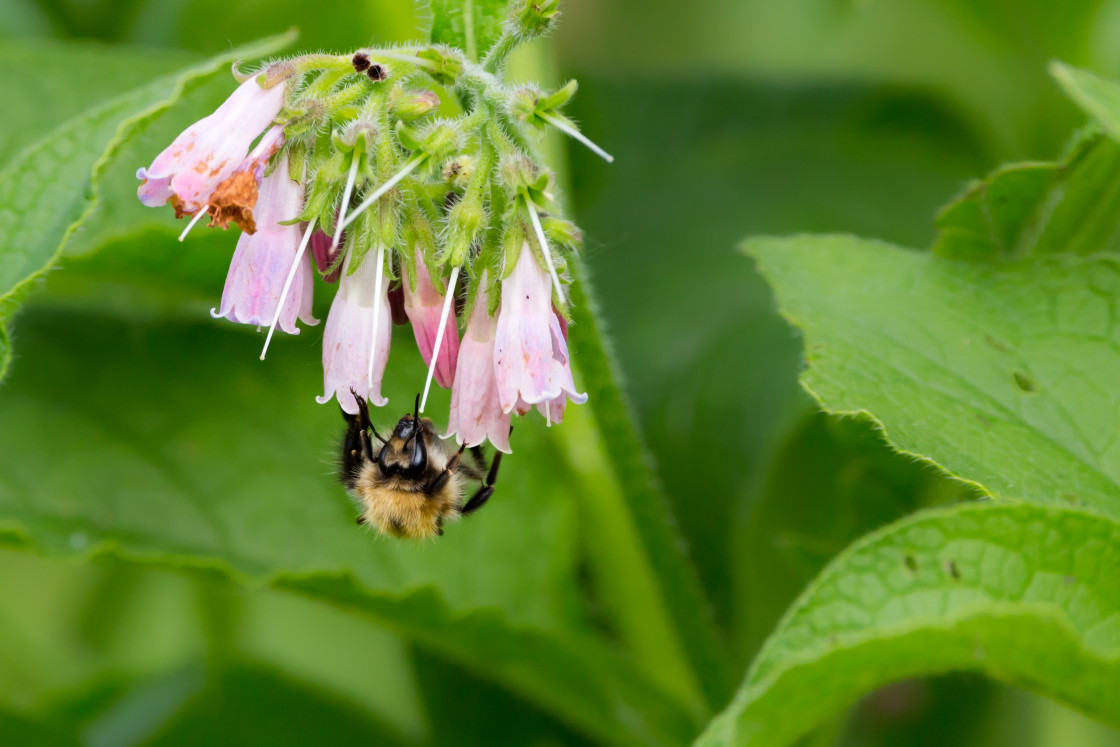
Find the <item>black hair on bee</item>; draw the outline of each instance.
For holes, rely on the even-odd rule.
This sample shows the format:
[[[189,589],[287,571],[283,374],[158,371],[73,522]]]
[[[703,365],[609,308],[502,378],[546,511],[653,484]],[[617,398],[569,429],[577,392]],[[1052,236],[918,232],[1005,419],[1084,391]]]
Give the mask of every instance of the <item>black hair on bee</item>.
[[[382,437],[371,424],[367,401],[351,389],[359,410],[358,414],[343,413],[347,424],[341,447],[340,480],[359,505],[358,523],[372,526],[383,533],[399,537],[417,539],[442,535],[444,523],[480,509],[492,496],[502,454],[497,452],[487,470],[480,447],[472,447],[473,465],[462,462],[465,445],[453,451],[437,434],[431,420],[419,417],[419,394],[415,412],[404,414],[388,438]],[[482,484],[464,503],[468,485],[476,480]]]

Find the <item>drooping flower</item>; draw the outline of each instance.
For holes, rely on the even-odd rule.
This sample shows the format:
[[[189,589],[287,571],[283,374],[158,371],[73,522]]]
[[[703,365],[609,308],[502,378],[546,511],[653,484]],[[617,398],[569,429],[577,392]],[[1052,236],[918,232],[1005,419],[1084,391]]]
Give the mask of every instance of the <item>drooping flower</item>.
[[[430,365],[445,298],[434,285],[422,258],[416,260],[415,280],[416,290],[411,290],[407,268],[402,268],[402,282],[404,309],[412,326],[417,344],[426,364]],[[450,388],[455,378],[456,367],[460,348],[457,321],[453,310],[447,318],[435,370],[435,379],[441,387]]]
[[[236,223],[242,230],[250,234],[255,232],[256,224],[253,212],[259,197],[259,188],[270,159],[284,143],[283,127],[273,126],[262,137],[260,141],[233,174],[215,188],[209,199],[210,227],[227,228],[230,222]]]
[[[384,406],[388,401],[381,393],[381,385],[389,353],[392,324],[388,298],[389,277],[383,277],[380,289],[376,282],[376,268],[382,257],[381,252],[370,252],[354,274],[343,274],[329,313],[325,329],[322,355],[325,394],[315,400],[324,405],[335,396],[345,412],[356,414],[358,410],[351,388],[377,406]],[[372,387],[368,379],[372,348],[373,352]],[[379,306],[375,331],[374,316],[375,304]],[[376,349],[373,343],[376,330]]]
[[[288,275],[296,259],[302,235],[301,226],[282,224],[298,215],[303,207],[303,185],[290,179],[287,159],[283,158],[262,184],[257,208],[258,230],[255,234],[242,233],[233,256],[222,297],[220,309],[210,313],[216,318],[224,317],[236,322],[255,325],[270,325],[274,319]],[[310,326],[318,323],[312,315],[313,273],[310,257],[305,254],[301,259],[279,315],[279,327],[290,334],[298,334],[297,318]]]
[[[136,176],[143,181],[138,190],[139,199],[147,206],[158,207],[170,201],[175,208],[178,217],[197,213],[209,204],[209,200],[215,189],[233,174],[243,162],[253,142],[277,116],[283,107],[286,85],[278,84],[265,90],[251,77],[239,86],[215,112],[190,126],[159,154],[148,168],[139,168]]]
[[[550,329],[554,339],[559,339],[559,354],[563,357],[568,379],[574,389],[574,384],[571,380],[570,368],[567,362],[568,358],[567,339],[567,323],[560,314],[553,310],[550,322]],[[539,413],[544,417],[549,425],[561,423],[563,419],[567,398],[563,392],[556,397],[550,400],[537,403],[536,407]],[[585,402],[587,395],[582,395]]]
[[[489,301],[485,291],[486,277],[485,271],[480,280],[480,289],[476,296],[460,348],[452,395],[448,426],[445,438],[455,435],[458,443],[473,447],[488,440],[499,450],[510,454],[509,441],[511,418],[510,412],[504,412],[500,402],[494,367],[494,353],[496,320],[488,314]]]
[[[553,402],[564,397],[579,405],[587,401],[587,395],[576,391],[570,367],[567,345],[552,304],[552,287],[549,275],[538,264],[530,245],[526,241],[512,273],[502,281],[502,299],[495,332],[494,365],[502,412],[526,412],[530,405]],[[550,404],[549,414],[556,413],[558,409]]]

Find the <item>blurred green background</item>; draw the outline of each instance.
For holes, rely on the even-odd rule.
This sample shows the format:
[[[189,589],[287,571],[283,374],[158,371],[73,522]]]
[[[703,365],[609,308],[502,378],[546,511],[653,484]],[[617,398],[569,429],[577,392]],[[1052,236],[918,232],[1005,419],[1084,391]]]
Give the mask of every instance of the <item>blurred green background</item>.
[[[750,233],[851,232],[921,249],[932,239],[934,213],[968,182],[1004,161],[1054,158],[1080,119],[1046,74],[1046,61],[1057,58],[1107,74],[1120,73],[1120,3],[1101,0],[784,0],[564,0],[560,31],[522,56],[518,67],[552,85],[574,76],[582,84],[572,112],[589,135],[618,158],[610,167],[568,143],[567,203],[588,237],[584,253],[633,405],[733,659],[729,669],[740,672],[788,604],[829,558],[860,535],[919,507],[954,500],[960,488],[890,452],[865,423],[819,415],[796,383],[801,344],[773,310],[769,291],[734,246]],[[216,574],[176,574],[103,559],[85,564],[3,550],[0,560],[0,739],[1,743],[170,744],[234,743],[577,744],[586,738],[515,692],[465,669],[379,621],[296,595],[234,586]],[[198,235],[195,249],[157,263],[145,249],[175,231],[167,214],[139,209],[124,165],[95,214],[68,248],[70,256],[15,323],[16,360],[0,395],[0,443],[13,442],[50,392],[80,398],[111,391],[154,407],[159,397],[136,391],[159,372],[141,368],[114,384],[113,366],[132,366],[127,350],[97,361],[123,335],[148,336],[118,318],[154,320],[167,331],[137,350],[176,349],[206,336],[211,347],[196,367],[205,387],[237,386],[238,395],[280,397],[297,385],[262,385],[251,338],[205,320],[221,289],[232,237]],[[302,31],[297,48],[338,50],[414,37],[422,25],[408,0],[303,3],[296,0],[0,0],[6,118],[0,148],[3,163],[27,143],[21,134],[51,127],[112,91],[99,87],[103,44],[125,45],[130,55],[113,62],[138,83],[197,58],[295,25]],[[819,744],[1120,745],[1116,735],[1052,703],[968,675],[895,684],[812,736]],[[305,402],[291,411],[269,448],[329,443],[338,423]],[[277,356],[306,382],[315,382],[317,329]],[[145,163],[186,120],[173,114],[127,150],[136,163]],[[48,90],[21,89],[20,49],[41,51],[35,73]],[[526,620],[565,617],[562,600],[529,601]],[[560,574],[555,585],[578,599],[585,580]],[[228,81],[192,93],[192,101],[220,100]],[[170,476],[206,484],[211,475]],[[82,42],[80,51],[50,41]]]

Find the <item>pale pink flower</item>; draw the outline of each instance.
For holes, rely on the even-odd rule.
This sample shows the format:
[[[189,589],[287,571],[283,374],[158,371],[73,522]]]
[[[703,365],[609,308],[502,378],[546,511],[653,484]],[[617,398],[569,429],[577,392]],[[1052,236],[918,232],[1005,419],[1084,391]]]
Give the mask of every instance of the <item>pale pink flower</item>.
[[[459,352],[458,364],[454,380],[448,426],[445,438],[455,434],[457,442],[469,446],[479,445],[488,439],[500,451],[510,454],[509,439],[512,416],[501,408],[494,368],[494,344],[496,320],[488,314],[488,299],[485,289],[487,276],[483,273]]]
[[[356,414],[358,410],[351,388],[377,406],[384,406],[388,401],[381,393],[381,385],[389,353],[392,324],[388,298],[388,273],[384,273],[380,289],[376,287],[377,252],[370,252],[354,274],[347,274],[344,270],[326,322],[323,345],[324,395],[315,399],[323,405],[335,396],[345,412]],[[368,373],[374,330],[374,304],[380,305],[376,333],[376,346],[373,363],[373,386],[369,386]]]
[[[527,241],[512,273],[502,281],[502,296],[495,334],[494,364],[501,406],[504,412],[526,412],[529,406],[566,398],[578,404],[586,403],[587,395],[576,391],[571,371],[567,345],[558,319],[552,305],[552,285],[548,274],[539,265]],[[550,414],[563,411],[562,406],[550,405]]]
[[[283,108],[286,85],[280,84],[264,90],[253,77],[239,86],[215,112],[187,128],[146,168],[139,168],[136,177],[144,181],[137,191],[140,199],[146,206],[157,207],[171,201],[179,216],[196,213],[209,204],[209,198],[216,188],[233,174],[243,162],[252,143],[276,117]]]
[[[411,290],[406,268],[402,268],[402,286],[405,311],[412,325],[417,344],[426,364],[430,364],[445,298],[434,285],[422,258],[416,260],[416,291]],[[454,379],[459,350],[459,338],[457,322],[453,309],[448,315],[444,328],[444,334],[437,361],[434,378],[441,387],[450,388]]]
[[[252,235],[256,230],[254,211],[259,198],[259,188],[270,160],[283,144],[285,139],[283,128],[277,125],[269,129],[233,174],[214,189],[209,198],[210,227],[218,226],[224,229],[233,221],[244,231]]]
[[[303,207],[303,185],[290,179],[287,158],[282,158],[262,184],[257,209],[258,230],[254,234],[242,233],[237,244],[225,285],[219,310],[210,312],[215,318],[224,317],[236,322],[261,326],[272,324],[286,280],[298,253],[302,232],[300,224],[286,225],[282,223],[298,216]],[[312,315],[313,273],[310,257],[305,254],[301,260],[279,316],[278,327],[291,334],[298,334],[297,319],[311,325],[319,323]]]

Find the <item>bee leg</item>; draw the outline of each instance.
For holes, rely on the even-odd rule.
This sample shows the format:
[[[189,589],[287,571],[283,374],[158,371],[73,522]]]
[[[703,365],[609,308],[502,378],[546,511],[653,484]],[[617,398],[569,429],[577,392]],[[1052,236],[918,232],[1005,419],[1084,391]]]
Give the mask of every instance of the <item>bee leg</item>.
[[[350,390],[358,406],[359,412],[356,417],[363,433],[363,444],[368,446],[366,453],[367,458],[372,459],[372,445],[368,435],[364,435],[366,431],[371,431],[376,438],[383,443],[386,443],[385,439],[380,436],[372,424],[369,414],[368,403],[366,399],[357,393],[355,389],[351,388]],[[344,412],[344,417],[348,420],[355,417]]]
[[[461,456],[466,447],[464,444],[451,458],[448,462],[444,470],[438,475],[426,486],[425,491],[428,495],[432,495],[436,493],[444,487],[450,479],[450,476],[457,471],[460,465]]]
[[[494,494],[496,480],[502,457],[502,452],[497,452],[494,457],[483,485],[476,493],[460,510],[461,515],[469,515],[483,506],[490,498]]]
[[[358,516],[356,519],[356,524],[359,526],[363,526],[367,524],[366,520],[364,516]]]

